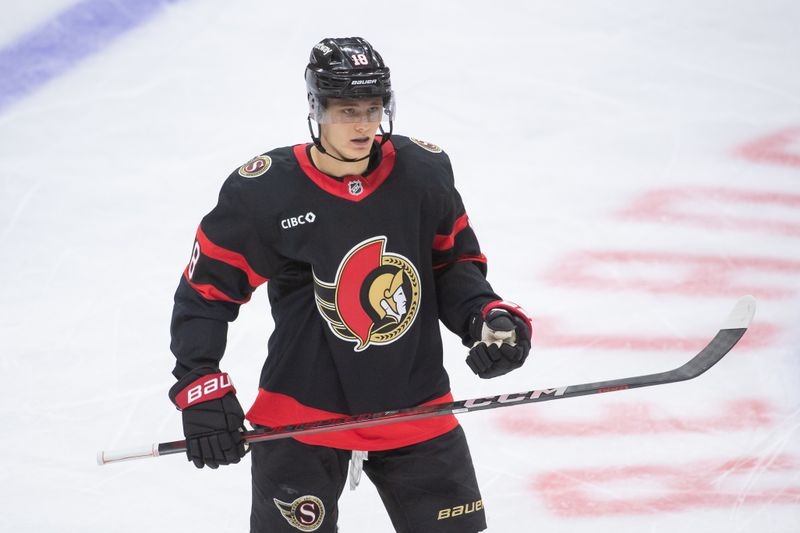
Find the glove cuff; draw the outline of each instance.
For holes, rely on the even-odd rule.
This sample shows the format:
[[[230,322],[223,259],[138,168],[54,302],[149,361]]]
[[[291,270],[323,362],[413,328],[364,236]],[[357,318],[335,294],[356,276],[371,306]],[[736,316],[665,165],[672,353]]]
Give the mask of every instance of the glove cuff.
[[[528,327],[528,338],[532,338],[532,332],[533,328],[532,323],[532,319],[528,313],[520,306],[511,301],[501,300],[497,300],[488,303],[483,307],[481,312],[484,320],[486,320],[491,310],[498,309],[502,309],[507,311],[513,315],[522,319]]]
[[[235,395],[236,391],[228,374],[212,368],[194,369],[176,383],[169,391],[169,397],[179,410],[204,402],[221,398],[232,391]]]

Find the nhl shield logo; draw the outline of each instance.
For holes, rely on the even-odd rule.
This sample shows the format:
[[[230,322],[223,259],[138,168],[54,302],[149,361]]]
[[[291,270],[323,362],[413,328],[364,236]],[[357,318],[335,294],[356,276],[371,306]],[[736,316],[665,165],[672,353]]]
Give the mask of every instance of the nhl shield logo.
[[[310,532],[317,530],[321,525],[325,515],[325,509],[321,500],[314,496],[308,495],[299,497],[291,503],[285,503],[273,497],[273,501],[285,519],[295,528],[301,531]]]
[[[348,182],[348,190],[351,195],[356,196],[361,195],[364,191],[362,181],[359,179],[353,179]]]
[[[355,343],[354,351],[359,352],[372,345],[387,345],[399,339],[413,324],[420,306],[421,292],[418,271],[406,257],[386,251],[387,239],[384,235],[365,240],[354,247],[343,257],[333,282],[320,281],[314,274],[314,286],[318,311],[327,322],[331,331],[340,339]]]

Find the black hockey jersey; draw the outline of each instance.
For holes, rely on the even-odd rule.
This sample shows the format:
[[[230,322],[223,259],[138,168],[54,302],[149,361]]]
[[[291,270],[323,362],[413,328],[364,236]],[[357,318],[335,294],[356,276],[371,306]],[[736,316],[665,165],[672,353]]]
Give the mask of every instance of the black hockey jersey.
[[[222,186],[217,206],[200,222],[190,261],[177,289],[171,327],[176,378],[199,366],[218,367],[225,348],[228,324],[257,287],[266,282],[275,328],[268,342],[268,354],[261,374],[259,395],[246,417],[254,424],[273,426],[450,401],[449,379],[444,368],[439,322],[466,340],[468,318],[488,302],[499,299],[485,278],[486,264],[455,185],[449,158],[438,146],[396,134],[375,153],[367,175],[333,178],[316,169],[309,156],[310,144],[279,148],[252,159],[232,174]],[[441,417],[297,438],[304,442],[348,449],[373,450],[393,448],[429,439],[456,427],[454,417]]]

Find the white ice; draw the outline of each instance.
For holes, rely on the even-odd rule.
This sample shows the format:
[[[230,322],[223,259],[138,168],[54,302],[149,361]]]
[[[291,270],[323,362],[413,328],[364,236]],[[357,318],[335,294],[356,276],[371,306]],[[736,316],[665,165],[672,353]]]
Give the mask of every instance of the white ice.
[[[796,158],[756,160],[739,155],[737,147],[800,126],[800,4],[788,0],[557,2],[283,2],[183,0],[0,112],[0,530],[42,532],[247,531],[250,495],[248,458],[240,466],[198,471],[178,455],[97,467],[94,452],[181,438],[180,418],[165,395],[173,380],[168,328],[174,288],[187,261],[195,229],[228,173],[257,153],[307,140],[303,71],[311,46],[324,36],[364,35],[389,61],[399,102],[397,131],[442,145],[451,156],[461,192],[489,262],[490,279],[499,293],[525,306],[538,320],[533,354],[524,368],[503,378],[481,382],[463,364],[464,350],[453,335],[446,336],[447,364],[457,399],[648,373],[679,366],[712,336],[743,289],[760,299],[749,339],[701,378],[681,384],[463,415],[492,532],[800,532],[800,348],[796,325],[800,317],[800,206],[698,198],[683,204],[692,214],[722,218],[721,226],[620,215],[647,192],[707,188],[770,193],[790,199],[800,195],[800,133],[778,147]],[[232,327],[224,367],[234,378],[245,405],[254,399],[271,323],[263,288]],[[392,530],[375,490],[365,478],[357,491],[342,495],[340,528],[343,533],[384,533]],[[75,2],[46,0],[6,7],[0,30],[0,49]],[[593,266],[606,285],[563,281],[568,258],[613,251],[640,254],[639,259]],[[640,259],[647,257],[710,257],[704,267]],[[730,224],[742,218],[777,221],[796,229]],[[651,289],[689,276],[702,282],[695,288]]]

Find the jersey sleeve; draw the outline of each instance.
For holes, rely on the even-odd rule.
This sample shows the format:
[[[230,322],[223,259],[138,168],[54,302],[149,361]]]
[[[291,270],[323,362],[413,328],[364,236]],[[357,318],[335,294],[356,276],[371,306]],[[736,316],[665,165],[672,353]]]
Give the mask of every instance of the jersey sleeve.
[[[256,288],[266,282],[277,264],[277,257],[273,256],[270,245],[260,233],[247,203],[248,194],[247,185],[234,175],[224,183],[216,207],[203,218],[197,230],[189,263],[184,271],[175,294],[171,326],[171,350],[177,359],[173,374],[179,379],[191,369],[203,366],[218,367],[226,346],[228,323],[236,319],[240,305],[247,302]]]
[[[482,252],[459,193],[452,187],[443,203],[441,218],[432,244],[432,254],[440,319],[448,329],[460,336],[465,343],[469,341],[468,322],[471,315],[479,311],[486,303],[500,299],[486,279],[487,269],[487,260]]]

